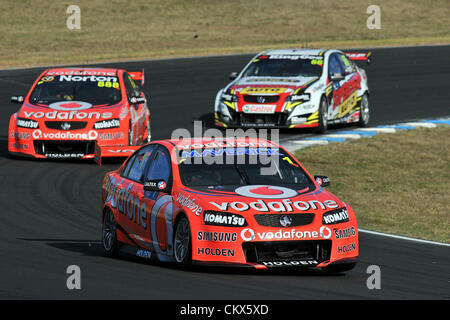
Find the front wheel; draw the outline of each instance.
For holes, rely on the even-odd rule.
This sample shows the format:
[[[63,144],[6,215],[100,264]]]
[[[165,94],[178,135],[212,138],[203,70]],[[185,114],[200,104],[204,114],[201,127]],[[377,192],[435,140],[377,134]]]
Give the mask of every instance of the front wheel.
[[[107,209],[105,213],[103,218],[102,229],[102,244],[105,252],[107,256],[117,256],[118,250],[117,231],[116,233],[117,227],[117,223],[111,210]]]
[[[359,118],[358,125],[362,127],[366,127],[368,125],[370,116],[370,108],[369,99],[367,93],[366,93],[362,96],[361,100],[360,109],[360,114]]]
[[[190,227],[189,222],[187,218],[183,216],[178,222],[175,229],[174,242],[174,256],[176,261],[178,265],[181,269],[185,269],[189,267],[191,263],[192,253],[192,247]]]
[[[315,133],[323,133],[327,131],[328,121],[328,105],[327,101],[325,97],[321,97],[318,113],[318,120],[319,124],[315,131],[317,132]]]

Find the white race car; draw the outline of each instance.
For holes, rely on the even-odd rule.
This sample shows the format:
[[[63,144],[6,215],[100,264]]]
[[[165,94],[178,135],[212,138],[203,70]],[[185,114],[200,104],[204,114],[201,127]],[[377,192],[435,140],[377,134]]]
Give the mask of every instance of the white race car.
[[[369,61],[371,53],[347,53],[337,50],[313,49],[277,49],[264,51],[256,55],[239,74],[235,72],[231,73],[230,77],[233,81],[218,92],[215,102],[215,124],[220,127],[231,128],[241,127],[248,128],[274,127],[281,128],[306,128],[313,127],[316,131],[321,133],[327,130],[328,124],[345,123],[355,123],[365,127],[369,121],[369,91],[366,72],[355,64],[352,60],[362,60]]]

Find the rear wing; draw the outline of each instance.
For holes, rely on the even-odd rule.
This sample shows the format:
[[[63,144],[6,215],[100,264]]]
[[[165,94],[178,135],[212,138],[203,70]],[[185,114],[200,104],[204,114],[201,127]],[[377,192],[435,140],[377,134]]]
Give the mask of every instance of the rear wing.
[[[348,52],[343,53],[351,60],[356,61],[366,61],[368,65],[371,61],[371,58],[372,52],[364,53]]]
[[[140,81],[141,83],[141,89],[144,85],[144,82],[145,78],[144,74],[144,70],[143,68],[141,72],[128,72],[128,73],[134,81]]]

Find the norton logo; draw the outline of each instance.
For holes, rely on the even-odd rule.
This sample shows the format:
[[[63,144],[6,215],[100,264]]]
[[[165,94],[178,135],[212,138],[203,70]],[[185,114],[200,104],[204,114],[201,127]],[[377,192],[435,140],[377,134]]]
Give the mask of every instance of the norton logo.
[[[245,186],[235,189],[236,193],[242,196],[254,198],[265,199],[276,199],[291,198],[296,196],[297,192],[291,189],[277,186],[257,185],[253,185],[249,186]]]
[[[62,102],[57,102],[49,104],[49,108],[57,110],[68,111],[72,111],[90,109],[92,106],[92,104],[84,102],[76,101],[66,101]]]

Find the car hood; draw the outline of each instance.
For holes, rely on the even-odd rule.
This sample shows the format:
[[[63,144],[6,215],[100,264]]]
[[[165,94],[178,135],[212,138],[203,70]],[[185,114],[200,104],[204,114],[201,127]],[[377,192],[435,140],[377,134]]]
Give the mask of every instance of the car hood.
[[[252,90],[248,90],[248,88],[266,88],[266,89],[271,87],[278,88],[278,90],[272,90],[276,93],[280,93],[300,88],[306,88],[320,78],[316,77],[293,77],[289,78],[271,77],[244,77],[239,79],[238,79],[230,85],[229,89],[234,91],[235,94],[236,92],[243,93],[252,93]],[[254,93],[258,93],[257,89]]]
[[[89,103],[81,101],[59,101],[61,102],[56,102],[49,105],[37,105],[26,102],[23,104],[18,113],[18,117],[37,120],[71,120],[75,121],[80,120],[99,120],[115,118],[125,118],[127,109],[124,104],[106,105],[93,105]]]

